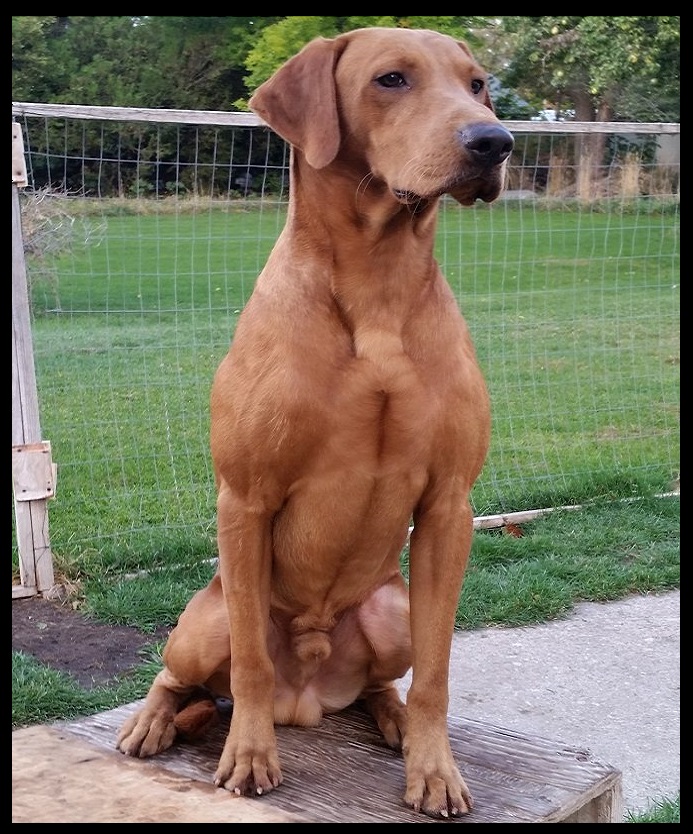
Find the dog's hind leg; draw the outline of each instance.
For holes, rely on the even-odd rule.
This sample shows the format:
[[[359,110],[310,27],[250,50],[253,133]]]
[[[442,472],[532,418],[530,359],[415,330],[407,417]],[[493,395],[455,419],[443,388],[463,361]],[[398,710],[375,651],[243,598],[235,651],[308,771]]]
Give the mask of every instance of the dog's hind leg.
[[[115,747],[127,755],[144,758],[158,754],[171,746],[177,737],[194,738],[204,732],[217,719],[217,709],[212,693],[228,695],[230,644],[227,619],[219,579],[217,575],[208,586],[199,591],[190,601],[170,635],[163,654],[164,667],[156,676],[147,695],[143,708],[129,718],[119,732]],[[217,682],[224,682],[218,693],[212,684]]]
[[[407,728],[407,713],[394,682],[405,674],[410,667],[411,661],[408,590],[402,576],[398,573],[374,592],[361,606],[358,613],[359,623],[374,655],[369,667],[368,684],[361,696],[366,708],[374,718],[388,745],[395,749],[401,749]]]
[[[394,683],[377,692],[370,692],[362,696],[367,710],[374,718],[388,745],[397,750],[401,750],[406,731],[406,706],[402,701]]]
[[[149,691],[143,708],[129,718],[122,727],[117,738],[116,747],[126,755],[144,758],[155,755],[169,748],[174,742],[179,733],[187,737],[193,737],[200,734],[212,720],[211,710],[217,711],[212,699],[189,699],[197,692],[198,688],[183,684],[165,668],[156,677]]]

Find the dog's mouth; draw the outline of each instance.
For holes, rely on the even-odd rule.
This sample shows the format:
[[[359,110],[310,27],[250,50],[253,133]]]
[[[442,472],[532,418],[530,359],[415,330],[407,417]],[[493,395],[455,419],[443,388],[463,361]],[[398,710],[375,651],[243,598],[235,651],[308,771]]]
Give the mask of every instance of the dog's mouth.
[[[400,202],[406,205],[414,204],[426,199],[425,197],[409,190],[398,189],[394,188],[392,192],[396,199]]]
[[[489,203],[497,199],[503,189],[504,173],[499,169],[494,176],[487,176],[465,180],[459,180],[444,191],[465,207],[472,205],[478,200]]]
[[[392,193],[396,200],[401,204],[408,207],[415,213],[420,212],[429,205],[430,201],[439,195],[430,196],[426,197],[418,194],[413,191],[393,188]]]
[[[503,177],[500,170],[489,173],[485,171],[484,175],[468,176],[459,176],[452,179],[442,187],[430,193],[420,194],[411,190],[395,188],[390,189],[393,195],[398,202],[411,208],[416,211],[420,211],[432,201],[437,199],[447,193],[462,205],[471,205],[479,199],[485,202],[492,202],[498,197],[502,189]]]

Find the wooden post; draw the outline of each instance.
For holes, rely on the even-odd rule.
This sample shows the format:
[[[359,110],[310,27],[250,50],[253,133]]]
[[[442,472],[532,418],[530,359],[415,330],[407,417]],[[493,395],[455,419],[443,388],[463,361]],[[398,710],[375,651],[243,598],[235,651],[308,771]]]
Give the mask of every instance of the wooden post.
[[[16,536],[19,552],[20,584],[12,587],[12,598],[30,596],[50,589],[54,584],[54,575],[48,528],[47,500],[55,494],[56,469],[51,459],[50,443],[41,440],[38,400],[34,362],[26,268],[22,235],[18,188],[27,186],[21,127],[13,122],[12,127],[12,474]]]

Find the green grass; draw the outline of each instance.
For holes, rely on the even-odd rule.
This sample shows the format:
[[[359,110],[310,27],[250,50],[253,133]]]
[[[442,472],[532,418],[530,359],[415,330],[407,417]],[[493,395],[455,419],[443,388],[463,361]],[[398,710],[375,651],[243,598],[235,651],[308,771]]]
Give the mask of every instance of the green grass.
[[[12,730],[32,725],[72,719],[84,715],[89,715],[104,711],[145,696],[160,665],[160,655],[143,657],[142,664],[130,673],[108,685],[85,690],[68,674],[45,666],[23,652],[12,651]]]
[[[680,823],[680,791],[676,796],[659,798],[651,801],[650,808],[645,812],[638,814],[627,812],[624,822],[631,823]]]
[[[527,625],[565,616],[578,601],[605,601],[617,599],[632,593],[650,593],[678,587],[680,583],[680,507],[678,499],[657,498],[634,502],[610,502],[586,505],[583,509],[557,512],[523,527],[523,536],[517,537],[497,531],[477,531],[457,613],[457,627],[475,628],[491,624],[514,626]]]
[[[581,510],[556,512],[522,526],[523,536],[518,538],[495,531],[476,531],[455,625],[464,630],[488,625],[523,626],[566,616],[578,601],[610,601],[630,594],[659,592],[680,586],[680,506],[678,498],[653,498],[635,502],[609,502],[587,506]],[[215,563],[191,556],[173,565],[151,571],[135,580],[104,568],[98,559],[83,561],[79,594],[83,611],[96,619],[113,624],[131,625],[148,632],[160,625],[173,625],[192,594],[212,578]],[[408,548],[402,555],[403,572],[408,575]]]

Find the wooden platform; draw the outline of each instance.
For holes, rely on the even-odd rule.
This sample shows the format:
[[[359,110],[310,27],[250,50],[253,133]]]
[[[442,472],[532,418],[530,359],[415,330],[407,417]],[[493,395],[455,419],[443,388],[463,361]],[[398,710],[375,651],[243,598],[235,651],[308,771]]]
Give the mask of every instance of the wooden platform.
[[[154,759],[140,760],[122,756],[113,746],[122,721],[140,705],[136,702],[107,712],[69,722],[27,728],[13,732],[13,822],[436,822],[403,806],[404,771],[401,756],[386,746],[370,717],[356,708],[326,718],[318,729],[277,727],[284,782],[278,789],[261,798],[237,797],[211,784],[228,725],[226,719],[198,745],[180,744]],[[481,823],[623,822],[621,772],[608,765],[595,762],[587,751],[470,720],[450,718],[449,722],[453,751],[476,803],[472,813],[455,821],[460,824]]]

